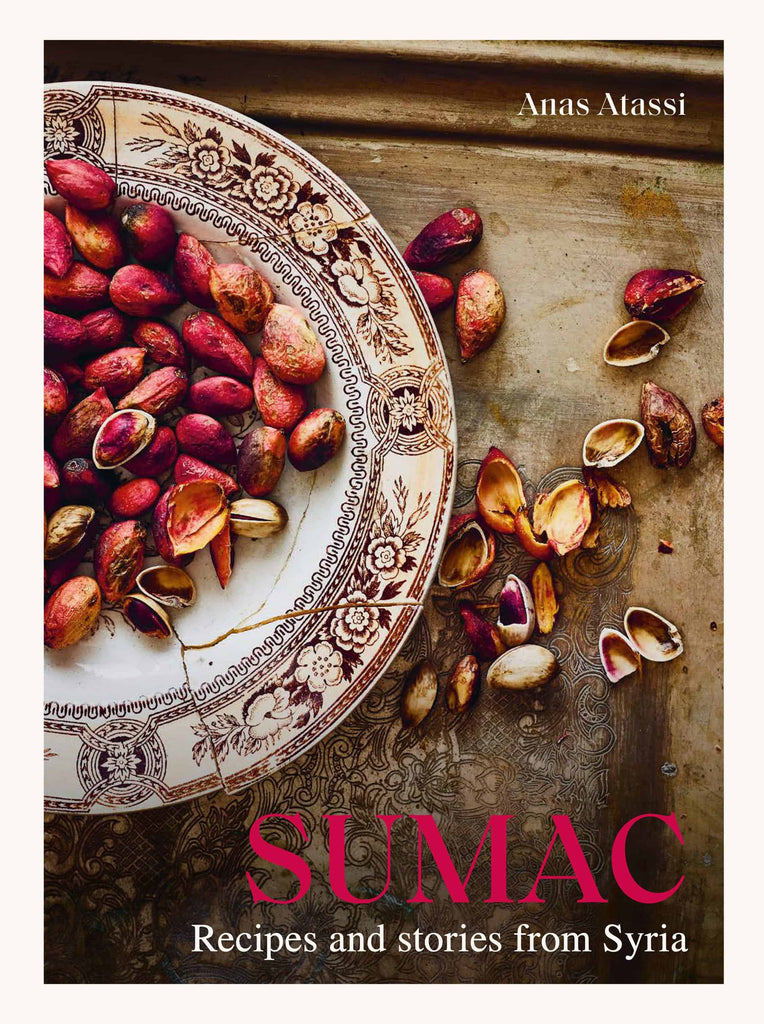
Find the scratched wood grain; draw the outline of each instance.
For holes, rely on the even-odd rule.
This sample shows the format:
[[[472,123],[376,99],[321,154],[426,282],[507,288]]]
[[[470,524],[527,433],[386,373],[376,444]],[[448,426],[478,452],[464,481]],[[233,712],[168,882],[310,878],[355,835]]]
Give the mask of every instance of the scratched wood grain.
[[[497,275],[506,290],[509,314],[501,338],[491,350],[464,368],[457,359],[450,313],[438,318],[455,389],[461,458],[481,458],[490,443],[505,448],[535,480],[557,466],[577,466],[584,434],[601,418],[638,415],[640,384],[647,376],[678,393],[696,416],[704,402],[722,392],[722,275],[721,50],[712,46],[582,44],[477,44],[465,61],[465,44],[341,44],[308,44],[216,45],[71,42],[47,44],[46,67],[50,79],[129,79],[193,92],[244,111],[287,133],[353,186],[401,248],[429,218],[454,205],[472,205],[482,213],[486,233],[478,251],[449,270],[454,277],[477,262]],[[632,930],[683,930],[690,948],[683,956],[598,957],[596,979],[614,982],[714,982],[722,976],[722,456],[700,432],[696,456],[684,472],[652,470],[643,451],[619,468],[639,514],[639,546],[634,565],[634,603],[655,607],[682,627],[687,654],[666,666],[650,665],[643,678],[613,688],[611,710],[616,742],[609,761],[608,798],[600,816],[600,844],[606,845],[622,822],[639,813],[676,811],[685,838],[684,849],[647,825],[628,847],[641,882],[667,888],[684,872],[682,894],[668,904],[642,908],[619,896],[605,875],[601,885],[610,900],[601,921],[621,921]],[[695,306],[675,323],[667,350],[648,366],[620,372],[602,363],[601,345],[625,317],[620,295],[633,271],[650,266],[680,266],[700,273],[708,282]],[[520,126],[506,111],[530,81],[547,95],[588,94],[614,83],[628,63],[630,92],[647,84],[684,88],[691,100],[687,119],[655,122],[582,118]],[[88,968],[94,936],[56,952],[59,975],[84,980],[113,980],[118,970]],[[137,815],[130,830],[148,829],[161,834],[163,824],[153,815]],[[69,867],[53,865],[48,885],[65,886]],[[139,957],[131,968],[133,981],[153,978]],[[673,542],[674,555],[658,554],[659,537]],[[223,819],[237,799],[218,797]],[[178,812],[167,810],[167,829],[172,830]],[[80,935],[84,923],[73,914],[72,925]],[[63,827],[49,820],[48,835]],[[119,857],[113,835],[109,855]],[[67,829],[95,829],[79,822]]]

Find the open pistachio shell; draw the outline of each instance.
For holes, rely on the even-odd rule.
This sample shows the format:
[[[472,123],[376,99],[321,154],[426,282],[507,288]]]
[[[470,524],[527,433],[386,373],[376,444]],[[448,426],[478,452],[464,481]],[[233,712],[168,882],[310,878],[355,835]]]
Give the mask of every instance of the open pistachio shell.
[[[526,644],[509,650],[497,658],[490,667],[487,674],[487,682],[489,686],[500,689],[525,690],[540,686],[550,681],[558,673],[559,665],[554,654],[547,649],[537,645]]]
[[[173,635],[169,617],[162,607],[155,601],[141,593],[134,593],[125,598],[122,607],[123,616],[134,628],[145,635],[159,639],[166,639]]]
[[[441,586],[453,589],[459,589],[469,586],[486,575],[494,560],[495,554],[495,540],[493,532],[481,522],[474,512],[453,517],[449,526],[448,537],[438,573],[438,581]]]
[[[654,611],[641,607],[629,607],[624,615],[624,625],[627,636],[640,655],[647,660],[657,662],[666,662],[672,660],[684,652],[682,638],[676,626]]]
[[[491,528],[501,534],[513,533],[515,529],[514,518],[518,510],[526,504],[522,482],[517,469],[510,459],[498,448],[492,447],[479,468],[476,484],[475,500],[482,519]]]
[[[153,416],[141,409],[126,408],[115,412],[102,423],[93,442],[92,459],[98,469],[116,469],[132,459],[150,444],[156,431],[156,421]]]
[[[497,624],[498,632],[506,646],[510,648],[523,644],[529,639],[535,629],[536,619],[533,597],[527,585],[517,576],[510,574],[507,578],[499,600],[499,612]]]
[[[642,442],[645,432],[644,426],[640,422],[626,419],[613,419],[599,424],[590,430],[583,443],[583,462],[586,467],[608,468],[619,464],[636,450]]]
[[[559,484],[552,492],[539,494],[534,507],[534,527],[539,535],[546,533],[548,541],[556,554],[562,556],[580,547],[592,521],[592,509],[590,491],[580,480],[571,479]]]
[[[611,628],[605,628],[600,632],[599,643],[600,658],[607,677],[611,682],[615,683],[627,676],[641,670],[641,657],[629,639],[619,631]]]
[[[604,346],[603,357],[606,364],[618,367],[626,367],[649,362],[659,354],[660,350],[670,339],[670,335],[659,325],[646,320],[633,320],[619,328],[608,340]]]
[[[188,607],[196,601],[196,587],[191,577],[180,567],[163,564],[159,564],[142,570],[137,577],[136,584],[142,593],[162,605],[179,608]]]

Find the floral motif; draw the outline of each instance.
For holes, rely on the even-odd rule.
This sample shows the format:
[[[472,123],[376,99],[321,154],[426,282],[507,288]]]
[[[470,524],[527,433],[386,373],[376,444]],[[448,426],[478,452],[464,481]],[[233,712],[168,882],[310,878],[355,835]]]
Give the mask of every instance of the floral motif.
[[[193,141],[188,146],[188,152],[191,174],[202,180],[210,182],[224,181],[227,175],[227,168],[231,158],[229,150],[213,137],[206,137]]]
[[[233,139],[225,143],[217,126],[202,131],[198,124],[187,120],[180,129],[162,112],[152,111],[143,115],[142,124],[161,132],[163,137],[152,135],[135,136],[127,146],[139,152],[160,152],[147,160],[147,166],[168,171],[203,182],[233,197],[239,197],[270,218],[280,230],[290,233],[296,247],[318,262],[321,275],[345,303],[360,308],[355,328],[360,341],[371,346],[379,360],[390,362],[413,351],[404,330],[397,322],[398,310],[391,281],[372,265],[372,249],[353,223],[338,224],[327,194],[315,190],[310,180],[296,181],[292,171],[275,163],[275,153],[259,152],[253,158],[246,146]]]
[[[110,781],[121,782],[126,782],[136,773],[140,762],[132,747],[122,744],[110,746],[108,756],[102,761],[102,767]]]
[[[338,238],[338,226],[332,216],[332,212],[328,204],[304,202],[298,205],[297,211],[289,217],[289,224],[292,229],[295,243],[306,252],[321,256],[329,251],[329,244]]]
[[[379,633],[380,625],[380,611],[371,602],[370,596],[359,589],[347,594],[348,607],[341,608],[335,614],[330,625],[330,632],[340,647],[358,654],[362,653],[365,647],[375,642]]]
[[[372,539],[367,548],[365,563],[368,570],[386,580],[394,579],[405,563],[406,559],[405,547],[402,538],[392,535]]]
[[[71,150],[77,140],[77,131],[72,121],[66,116],[59,113],[46,117],[44,127],[44,139],[47,148],[59,153],[65,153]]]
[[[264,746],[268,747],[274,745],[278,736],[293,724],[296,716],[289,692],[282,686],[278,684],[249,698],[243,706],[241,721],[235,715],[225,713],[213,718],[204,726],[192,726],[193,731],[200,738],[193,748],[194,759],[198,765],[205,756],[213,755],[220,761],[224,760],[232,748],[239,756],[248,756]]]
[[[360,305],[378,304],[384,295],[379,276],[373,270],[370,261],[365,258],[349,260],[338,260],[332,264],[331,269],[337,280],[338,287],[347,300],[353,304]]]
[[[278,687],[271,692],[261,694],[255,697],[243,713],[244,721],[249,731],[249,737],[253,744],[258,745],[262,741],[268,741],[291,724],[292,718],[289,695],[285,689]]]
[[[289,170],[282,167],[275,167],[262,164],[254,167],[250,173],[249,178],[244,181],[241,186],[243,193],[249,197],[256,208],[262,211],[268,211],[277,214],[290,209],[295,205],[298,187]]]
[[[342,655],[326,641],[322,641],[313,646],[308,646],[302,649],[297,657],[297,666],[294,673],[295,679],[302,683],[306,683],[311,692],[322,692],[329,686],[337,686],[342,680]]]
[[[411,432],[415,431],[425,420],[426,412],[421,395],[409,389],[405,389],[401,395],[395,395],[390,402],[390,416],[393,423],[398,427],[402,427]]]

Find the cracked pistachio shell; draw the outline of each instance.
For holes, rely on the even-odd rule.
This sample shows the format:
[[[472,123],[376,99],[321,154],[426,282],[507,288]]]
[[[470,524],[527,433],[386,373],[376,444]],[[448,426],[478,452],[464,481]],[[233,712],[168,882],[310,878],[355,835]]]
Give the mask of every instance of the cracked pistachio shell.
[[[507,578],[499,600],[499,610],[497,629],[505,645],[510,648],[523,644],[529,639],[535,629],[536,617],[533,598],[528,587],[518,576],[510,574]]]
[[[613,419],[601,423],[592,428],[586,436],[583,446],[583,462],[586,467],[610,468],[620,463],[633,453],[640,446],[645,434],[645,429],[641,422],[628,419]]]
[[[604,361],[609,365],[617,367],[627,367],[642,364],[650,361],[658,355],[661,349],[670,339],[668,332],[659,325],[647,320],[633,320],[620,327],[606,342],[603,353]]]
[[[624,628],[630,642],[643,658],[650,661],[659,662],[671,661],[683,653],[683,641],[678,628],[671,622],[652,610],[642,607],[629,607],[624,615]]]
[[[197,594],[193,579],[181,567],[162,564],[158,564],[142,570],[137,577],[136,584],[139,590],[145,595],[161,605],[178,608],[185,608],[195,603]]]
[[[641,670],[641,657],[629,639],[619,631],[611,628],[605,628],[600,632],[599,643],[599,652],[601,661],[609,682],[615,683],[633,673]]]
[[[134,593],[125,598],[122,607],[122,613],[127,622],[140,632],[150,637],[158,639],[168,639],[172,634],[172,629],[169,617],[162,607],[155,601],[141,593]]]

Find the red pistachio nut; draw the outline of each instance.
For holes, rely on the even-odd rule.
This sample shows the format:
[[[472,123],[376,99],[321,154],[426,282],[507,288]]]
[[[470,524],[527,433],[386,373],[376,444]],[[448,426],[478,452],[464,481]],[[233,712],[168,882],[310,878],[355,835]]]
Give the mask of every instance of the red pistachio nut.
[[[64,378],[55,370],[45,366],[44,371],[44,417],[46,429],[56,425],[69,407],[69,392]]]
[[[175,557],[193,553],[205,547],[228,523],[229,509],[226,498],[220,485],[210,480],[197,480],[174,485],[167,493],[167,535]]]
[[[155,505],[160,493],[160,487],[156,480],[146,477],[139,477],[125,482],[117,487],[112,494],[108,504],[109,510],[117,519],[134,519],[143,516]]]
[[[55,277],[62,277],[67,273],[73,263],[73,254],[72,241],[62,222],[47,209],[44,213],[44,269]]]
[[[120,267],[114,275],[109,286],[109,294],[111,301],[115,307],[128,315],[142,317],[156,317],[170,312],[182,303],[183,298],[175,282],[168,274],[135,264]]]
[[[261,353],[273,373],[285,383],[304,385],[316,382],[323,372],[326,362],[325,354],[320,342],[304,317],[297,309],[278,303],[272,306],[264,325],[261,344]]]
[[[168,324],[161,321],[151,320],[141,320],[134,328],[132,337],[135,344],[145,351],[151,360],[161,366],[174,366],[186,369],[188,365],[188,358],[178,333]]]
[[[146,203],[138,202],[125,207],[121,214],[121,223],[128,247],[134,258],[142,263],[157,266],[165,265],[172,257],[176,244],[176,234],[172,218],[166,209],[153,202]]]
[[[414,272],[414,277],[426,303],[431,312],[436,313],[441,311],[450,305],[454,297],[454,287],[452,282],[447,278],[434,274],[423,272]]]
[[[98,469],[115,469],[131,460],[150,443],[156,430],[156,422],[153,416],[137,407],[118,411],[106,419],[99,429],[93,443],[93,460]]]
[[[252,407],[254,400],[252,388],[240,381],[224,376],[215,376],[202,379],[192,384],[189,389],[186,403],[189,410],[214,416],[228,417],[246,412]]]
[[[61,484],[65,500],[72,504],[86,504],[92,506],[105,504],[111,495],[111,487],[104,475],[100,473],[91,459],[79,457],[65,461],[61,469]]]
[[[143,375],[145,352],[138,347],[125,347],[106,352],[87,363],[84,368],[83,384],[88,391],[103,387],[111,399],[120,398],[137,385]]]
[[[233,569],[234,555],[233,539],[230,522],[209,542],[210,553],[215,571],[222,589],[226,588],[231,577]]]
[[[115,411],[104,388],[100,388],[71,408],[57,430],[52,442],[52,450],[55,457],[62,463],[68,459],[79,456],[90,457],[94,439],[101,425]]]
[[[48,310],[44,310],[44,339],[45,345],[50,347],[57,356],[65,357],[79,354],[86,345],[86,334],[82,323],[74,318]]]
[[[51,514],[59,506],[61,499],[60,474],[58,466],[54,458],[46,451],[44,451],[44,506],[46,514]]]
[[[219,314],[232,327],[244,334],[254,333],[260,331],[273,304],[273,293],[269,284],[254,268],[241,264],[214,265],[209,271],[209,286]]]
[[[177,367],[162,367],[146,376],[126,395],[118,402],[117,409],[136,408],[142,409],[154,416],[159,416],[172,410],[182,403],[188,390],[188,373]]]
[[[465,630],[472,646],[473,652],[480,661],[492,661],[505,651],[506,647],[496,627],[481,616],[473,603],[468,601],[461,601],[458,607]]]
[[[174,466],[178,453],[177,445],[174,431],[169,426],[162,426],[157,429],[151,442],[137,455],[124,464],[124,468],[138,476],[156,478],[161,476]]]
[[[231,497],[239,491],[239,485],[233,477],[219,469],[189,455],[179,455],[175,463],[174,470],[174,481],[179,484],[203,480],[212,481],[219,485],[227,497]]]
[[[647,446],[651,463],[658,468],[676,467],[683,468],[689,463],[694,453],[696,444],[696,431],[693,419],[687,407],[678,396],[650,381],[643,383],[641,399],[641,418],[645,428],[645,442]]]
[[[319,468],[334,457],[342,445],[346,431],[345,419],[337,410],[321,408],[312,411],[295,427],[289,439],[288,450],[290,463],[300,472],[308,472]]]
[[[724,444],[724,396],[710,401],[703,406],[701,417],[703,427],[708,437],[723,450]]]
[[[85,345],[91,352],[100,353],[108,351],[128,345],[130,340],[130,321],[127,316],[114,308],[109,307],[88,314],[81,319],[81,326],[85,333]]]
[[[101,535],[94,549],[94,575],[107,602],[115,602],[124,598],[133,588],[138,575],[143,566],[147,531],[145,526],[136,520],[128,520],[108,526]]]
[[[502,534],[514,533],[515,528],[515,513],[526,504],[522,481],[516,468],[510,459],[498,448],[492,446],[483,461],[478,472],[475,496],[478,509],[483,519],[489,527]]]
[[[99,269],[109,271],[121,266],[125,261],[125,252],[119,230],[119,224],[116,218],[108,212],[97,212],[89,213],[67,204],[65,213],[66,227],[82,256],[86,261]]]
[[[506,305],[503,292],[497,280],[485,270],[474,270],[464,276],[458,286],[455,311],[456,332],[460,350],[461,361],[465,363],[492,345],[505,319]]]
[[[442,586],[453,589],[459,589],[470,586],[486,575],[494,562],[495,554],[495,538],[493,532],[482,521],[477,513],[467,513],[454,516],[450,520],[447,539],[438,574],[438,582]]]
[[[213,256],[201,242],[187,233],[182,233],[178,236],[173,266],[175,278],[186,300],[203,309],[212,308],[214,304],[209,284],[210,270],[216,265]]]
[[[481,218],[475,211],[468,208],[456,208],[442,214],[426,225],[404,251],[404,260],[413,270],[424,271],[432,270],[445,263],[453,261],[465,255],[475,247],[482,237],[483,227]]]
[[[82,368],[76,363],[68,361],[64,361],[57,358],[51,358],[52,367],[65,381],[70,388],[74,387],[80,384],[84,375]]]
[[[53,649],[62,649],[73,645],[89,634],[94,627],[101,610],[101,594],[97,582],[90,577],[79,576],[68,580],[56,589],[46,603],[44,617],[44,641],[46,646]]]
[[[244,437],[238,450],[237,465],[237,478],[242,488],[253,497],[264,497],[274,489],[281,475],[285,463],[286,447],[286,439],[281,431],[265,426],[257,426]]]
[[[190,413],[180,418],[175,427],[178,444],[180,451],[193,456],[203,461],[217,465],[230,465],[236,461],[236,451],[233,439],[229,432],[218,420],[203,414]]]
[[[687,271],[672,269],[653,269],[641,270],[631,278],[626,286],[624,294],[624,303],[629,314],[636,319],[663,322],[672,318],[684,309],[692,299],[694,292],[706,283],[703,279]]]
[[[305,390],[298,385],[284,383],[272,372],[263,358],[259,355],[255,360],[253,380],[253,388],[256,402],[265,425],[289,432],[307,413],[307,396]]]
[[[63,277],[58,278],[46,272],[44,276],[44,298],[46,303],[56,311],[64,313],[85,313],[108,305],[109,297],[109,279],[106,275],[82,262],[74,262]]]
[[[67,202],[83,211],[94,211],[105,210],[111,207],[116,196],[116,183],[105,171],[86,161],[76,158],[49,159],[44,162],[52,186]]]
[[[212,313],[201,311],[186,317],[182,327],[183,341],[189,352],[204,366],[219,373],[250,380],[254,371],[253,357],[245,345],[227,323]]]

